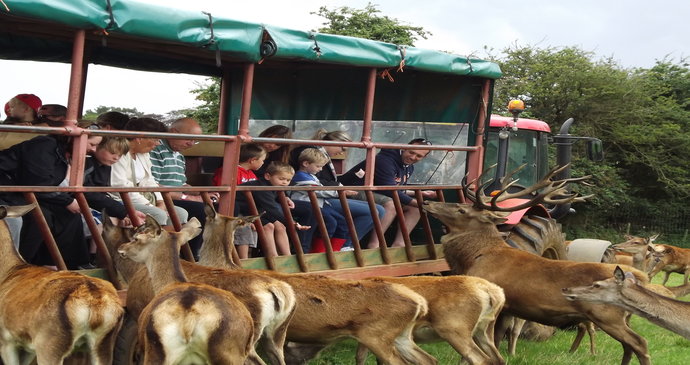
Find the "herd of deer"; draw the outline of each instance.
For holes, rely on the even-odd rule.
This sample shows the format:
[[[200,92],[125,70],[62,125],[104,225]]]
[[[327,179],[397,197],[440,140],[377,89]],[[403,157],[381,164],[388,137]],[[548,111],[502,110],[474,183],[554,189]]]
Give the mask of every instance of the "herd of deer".
[[[498,313],[553,326],[579,325],[590,329],[592,323],[621,343],[623,350],[622,364],[629,364],[634,353],[642,365],[651,364],[646,341],[627,325],[631,312],[690,339],[690,305],[667,297],[687,294],[690,269],[690,251],[666,245],[652,245],[653,239],[631,239],[615,247],[618,251],[632,252],[632,267],[614,264],[550,260],[508,246],[495,226],[512,210],[522,209],[525,204],[550,203],[583,199],[563,190],[564,184],[581,179],[550,180],[554,172],[529,189],[533,199],[517,207],[501,208],[500,201],[515,196],[507,193],[510,183],[490,199],[466,188],[465,195],[473,204],[430,202],[422,208],[448,227],[440,242],[453,275],[441,277],[379,277],[360,280],[340,280],[312,274],[288,274],[239,268],[232,262],[233,233],[238,226],[251,224],[257,217],[227,217],[207,205],[203,247],[198,264],[179,259],[179,248],[202,231],[199,222],[192,218],[179,232],[167,232],[150,217],[137,229],[116,226],[105,216],[103,236],[118,271],[128,284],[126,315],[138,323],[138,338],[145,364],[266,364],[255,349],[260,346],[271,364],[304,364],[327,346],[347,336],[360,342],[355,361],[363,365],[368,350],[385,364],[436,364],[436,360],[415,343],[445,340],[470,364],[506,364],[496,346],[504,333]],[[59,272],[26,264],[17,253],[5,224],[0,224],[0,354],[5,365],[28,364],[35,358],[39,364],[60,364],[76,347],[86,348],[92,364],[112,364],[115,339],[126,314],[111,283],[70,272]],[[667,289],[649,284],[648,272],[660,271],[685,273],[685,283],[679,287]],[[34,206],[0,207],[0,218],[22,216]]]

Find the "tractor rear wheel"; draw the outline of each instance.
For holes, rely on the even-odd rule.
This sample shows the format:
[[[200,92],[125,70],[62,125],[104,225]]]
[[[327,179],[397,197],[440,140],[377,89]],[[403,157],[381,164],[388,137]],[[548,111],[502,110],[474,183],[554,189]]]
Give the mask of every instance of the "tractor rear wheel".
[[[525,215],[518,224],[510,226],[499,227],[499,229],[507,231],[508,235],[505,240],[510,246],[551,259],[566,259],[567,255],[565,243],[565,236],[562,232],[561,225],[551,218],[547,218],[535,215]]]
[[[114,351],[113,365],[137,365],[143,363],[143,355],[138,345],[138,329],[137,322],[127,314],[124,319],[123,324],[118,334]]]

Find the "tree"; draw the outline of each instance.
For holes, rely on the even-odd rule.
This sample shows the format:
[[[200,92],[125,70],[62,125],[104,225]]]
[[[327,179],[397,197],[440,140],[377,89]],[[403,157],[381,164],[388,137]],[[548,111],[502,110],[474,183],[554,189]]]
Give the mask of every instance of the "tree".
[[[503,54],[494,60],[500,64],[504,77],[496,82],[494,111],[504,112],[506,108],[502,102],[516,97],[522,98],[528,107],[525,116],[547,121],[554,131],[568,118],[573,117],[576,121],[573,128],[578,135],[594,136],[603,139],[607,155],[604,163],[594,164],[574,155],[573,175],[594,175],[595,187],[581,187],[582,192],[596,194],[590,203],[579,208],[583,213],[578,216],[600,221],[614,217],[624,211],[650,211],[659,206],[687,209],[681,202],[690,195],[690,163],[686,156],[690,155],[690,132],[687,128],[690,122],[690,71],[685,61],[675,62],[663,59],[650,69],[625,69],[610,59],[596,60],[594,54],[575,47],[552,48],[513,45],[503,50]]]
[[[364,9],[359,9],[351,8],[346,6],[333,9],[324,6],[320,7],[318,11],[309,13],[325,18],[327,21],[323,23],[324,27],[318,29],[318,32],[363,38],[397,44],[413,46],[415,41],[420,37],[426,39],[431,33],[420,27],[404,24],[397,19],[386,16],[379,16],[380,12],[373,3],[368,3]]]

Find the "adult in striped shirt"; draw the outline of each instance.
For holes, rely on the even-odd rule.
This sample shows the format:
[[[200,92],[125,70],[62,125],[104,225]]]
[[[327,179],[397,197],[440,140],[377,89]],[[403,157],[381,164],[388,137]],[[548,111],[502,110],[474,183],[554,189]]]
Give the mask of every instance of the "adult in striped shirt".
[[[149,153],[152,166],[152,175],[160,186],[191,186],[187,183],[185,158],[181,152],[197,144],[196,140],[189,138],[171,138],[162,140],[160,145]],[[176,206],[182,207],[189,213],[189,217],[196,217],[203,225],[205,221],[204,204],[199,192],[183,192],[174,192],[170,194]],[[182,118],[173,122],[169,128],[169,132],[192,135],[202,135],[202,130],[197,121],[191,118]],[[193,253],[196,257],[203,241],[202,233],[189,242]],[[211,198],[218,197],[218,193],[210,193]]]

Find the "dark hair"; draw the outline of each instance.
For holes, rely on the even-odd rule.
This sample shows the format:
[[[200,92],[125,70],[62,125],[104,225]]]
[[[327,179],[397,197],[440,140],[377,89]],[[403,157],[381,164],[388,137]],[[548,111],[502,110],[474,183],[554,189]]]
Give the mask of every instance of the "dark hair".
[[[125,129],[125,125],[126,125],[130,118],[129,116],[120,112],[112,111],[100,114],[97,118],[96,122],[100,127],[104,128],[111,127],[112,129],[121,130]]]
[[[259,158],[261,156],[266,154],[265,148],[256,143],[250,143],[241,145],[240,150],[239,162],[243,163],[255,158]]]
[[[68,109],[64,106],[59,104],[44,104],[38,109],[49,107],[47,108],[51,108],[53,112],[54,113],[49,116],[66,116],[67,110]]]
[[[140,118],[131,118],[125,125],[123,129],[131,131],[157,132],[167,132],[168,128],[161,122],[153,118],[145,117]]]
[[[427,138],[416,138],[412,140],[407,144],[424,145],[432,145],[432,143],[431,141],[426,139]]]
[[[260,133],[259,137],[291,139],[293,137],[291,129],[285,126],[281,125],[273,125]],[[289,154],[291,146],[287,144],[279,146],[281,147],[276,150],[271,152],[267,155],[267,160],[272,161],[278,161],[287,163],[289,159]]]

